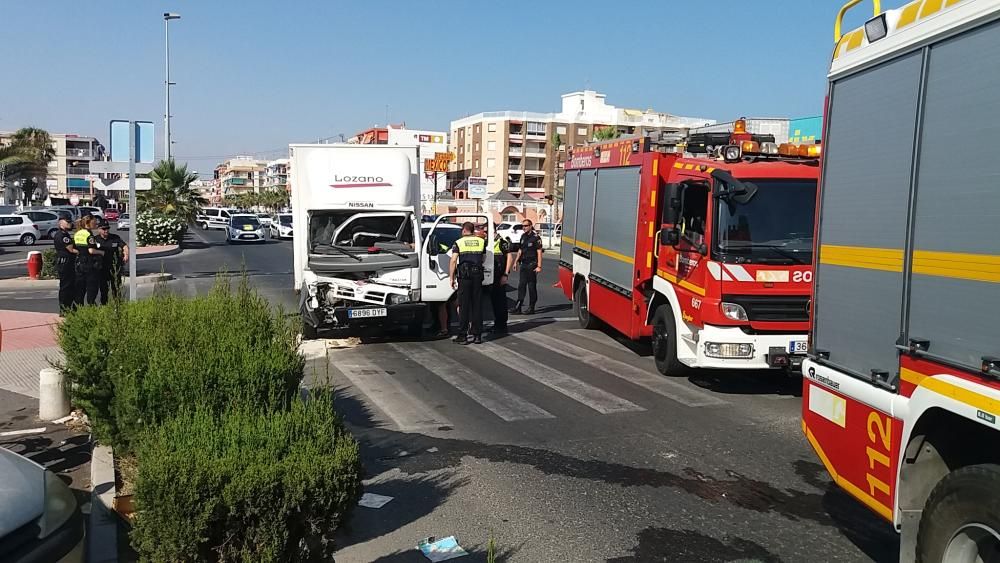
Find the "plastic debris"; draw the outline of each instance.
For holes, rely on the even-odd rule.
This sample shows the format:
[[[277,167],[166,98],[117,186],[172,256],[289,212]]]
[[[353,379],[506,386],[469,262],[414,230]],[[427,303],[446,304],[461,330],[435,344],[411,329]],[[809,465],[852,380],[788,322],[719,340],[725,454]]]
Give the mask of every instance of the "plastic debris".
[[[0,432],[0,437],[16,436],[21,435],[43,433],[47,430],[45,427],[29,429]]]
[[[436,447],[432,447],[426,450],[429,453],[435,453],[439,451],[440,450]]]
[[[430,561],[435,562],[444,561],[468,555],[466,551],[458,545],[457,539],[453,536],[449,536],[438,540],[434,537],[427,538],[419,543],[417,547]]]
[[[379,509],[392,500],[395,497],[381,495],[372,493],[364,493],[358,503],[359,506],[367,508]]]

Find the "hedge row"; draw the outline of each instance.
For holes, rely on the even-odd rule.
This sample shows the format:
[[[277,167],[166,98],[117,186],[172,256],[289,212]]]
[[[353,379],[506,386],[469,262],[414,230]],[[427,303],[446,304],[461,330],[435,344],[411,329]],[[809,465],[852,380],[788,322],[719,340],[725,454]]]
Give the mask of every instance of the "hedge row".
[[[59,328],[59,340],[66,359],[63,366],[74,402],[88,413],[96,439],[114,446],[118,455],[135,454],[138,464],[135,498],[138,512],[131,540],[143,561],[309,561],[333,559],[332,534],[360,497],[360,466],[357,442],[344,429],[328,397],[305,404],[297,397],[304,361],[296,348],[296,328],[243,281],[234,289],[222,277],[208,295],[185,299],[159,290],[150,298],[136,302],[116,301],[105,307],[83,307],[69,314]]]

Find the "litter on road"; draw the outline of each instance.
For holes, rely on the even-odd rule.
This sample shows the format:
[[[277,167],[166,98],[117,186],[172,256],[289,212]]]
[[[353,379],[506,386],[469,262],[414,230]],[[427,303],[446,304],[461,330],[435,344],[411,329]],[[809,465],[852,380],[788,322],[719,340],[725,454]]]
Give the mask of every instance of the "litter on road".
[[[382,507],[392,500],[395,497],[381,495],[372,493],[364,493],[358,503],[359,506],[369,508],[378,509]]]
[[[434,537],[430,537],[420,542],[417,547],[429,560],[435,562],[444,561],[468,555],[466,551],[458,545],[456,538],[453,536],[449,536],[436,541]]]

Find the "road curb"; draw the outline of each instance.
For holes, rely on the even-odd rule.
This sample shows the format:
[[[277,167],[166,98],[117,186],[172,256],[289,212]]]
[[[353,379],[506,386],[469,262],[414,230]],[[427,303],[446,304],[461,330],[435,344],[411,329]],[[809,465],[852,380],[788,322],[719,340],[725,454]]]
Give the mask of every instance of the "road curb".
[[[116,563],[118,559],[117,522],[118,517],[114,509],[114,500],[117,494],[114,470],[113,451],[110,446],[97,445],[92,449],[91,468],[91,506],[87,534],[87,561],[94,563]]]
[[[16,279],[0,280],[0,290],[7,289],[19,290],[24,289],[41,290],[58,289],[59,280],[32,280],[28,278],[14,278]],[[142,285],[173,280],[174,276],[169,273],[152,274],[139,276],[137,280],[137,285]],[[127,277],[125,282],[127,285]]]
[[[141,252],[141,248],[137,250],[137,259],[159,258],[176,255],[181,253],[182,249],[180,245],[173,245],[165,250],[145,253]]]

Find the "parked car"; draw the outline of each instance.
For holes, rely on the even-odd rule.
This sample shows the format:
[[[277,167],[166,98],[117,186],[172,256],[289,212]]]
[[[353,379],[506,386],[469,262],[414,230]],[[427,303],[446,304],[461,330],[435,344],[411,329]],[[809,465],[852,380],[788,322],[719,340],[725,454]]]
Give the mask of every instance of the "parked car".
[[[119,210],[111,208],[104,210],[104,218],[109,221],[117,221],[120,215]]]
[[[272,218],[270,214],[264,213],[255,213],[256,216],[261,224],[265,227],[270,227],[272,222]]]
[[[29,210],[16,213],[16,214],[25,216],[35,225],[43,238],[52,239],[58,230],[58,225],[60,214],[54,211],[34,210]]]
[[[116,228],[117,226],[117,230],[130,230],[130,215],[127,213],[121,213],[118,218]]]
[[[91,206],[79,206],[78,208],[80,211],[81,215],[89,214],[95,217],[104,218],[104,213],[100,208]]]
[[[276,239],[293,237],[293,230],[292,215],[289,213],[279,213],[272,218],[269,224],[269,228],[271,237]]]
[[[512,244],[518,244],[523,233],[523,226],[520,222],[514,223],[509,223],[505,222],[497,226],[496,230],[498,234]]]
[[[238,242],[265,242],[264,228],[261,224],[256,215],[250,214],[235,214],[231,216],[227,229],[227,236],[226,243],[231,244]]]
[[[81,214],[79,208],[75,206],[50,206],[43,209],[48,210],[69,214],[71,222],[74,222],[80,218]]]
[[[12,243],[27,246],[33,245],[41,236],[37,226],[27,217],[22,215],[12,214],[14,215],[0,215],[0,243]]]
[[[32,461],[0,446],[0,475],[3,485],[0,490],[0,554],[5,562],[13,563],[43,561],[84,562],[84,519],[77,501],[69,487],[55,474]]]
[[[231,216],[236,214],[235,210],[229,208],[207,207],[201,210],[196,219],[196,223],[204,230],[215,229],[224,229],[228,230]]]

